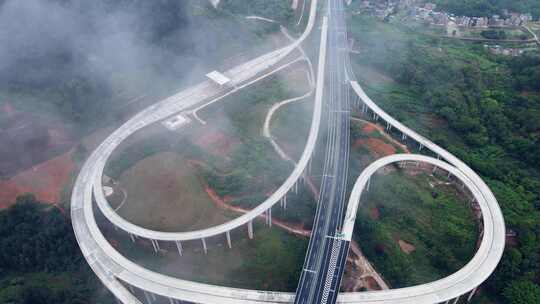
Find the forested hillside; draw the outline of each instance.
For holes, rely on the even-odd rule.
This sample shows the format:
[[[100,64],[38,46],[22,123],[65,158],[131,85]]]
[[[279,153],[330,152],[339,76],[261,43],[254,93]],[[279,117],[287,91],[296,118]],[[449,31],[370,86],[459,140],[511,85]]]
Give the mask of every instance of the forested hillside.
[[[508,296],[520,289],[514,285],[529,282],[538,295],[540,276],[540,74],[540,51],[531,51],[520,57],[508,57],[491,55],[483,46],[455,41],[441,40],[412,33],[398,26],[379,22],[364,16],[356,16],[350,21],[354,28],[353,36],[361,52],[353,58],[357,65],[357,74],[366,86],[368,93],[390,113],[406,124],[419,131],[453,153],[483,176],[496,196],[502,208],[508,228],[518,233],[516,239],[511,238],[500,266],[484,287],[489,289],[489,293],[499,299],[506,299],[501,303],[534,303],[533,297],[527,302],[512,301],[516,296]],[[377,83],[366,73],[365,66],[393,77],[384,83]]]
[[[17,198],[17,204],[6,210],[0,212],[0,278],[0,303],[13,304],[36,304],[113,303],[114,299],[104,290],[84,260],[76,242],[69,219],[58,208],[48,205],[41,205],[31,194]]]

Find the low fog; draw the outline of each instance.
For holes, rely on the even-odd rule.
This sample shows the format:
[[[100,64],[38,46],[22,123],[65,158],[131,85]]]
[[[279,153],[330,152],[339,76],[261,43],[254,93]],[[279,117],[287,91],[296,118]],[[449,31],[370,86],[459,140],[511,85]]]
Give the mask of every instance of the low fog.
[[[198,78],[217,64],[218,52],[224,43],[242,44],[248,41],[238,29],[233,21],[220,18],[219,13],[210,9],[208,1],[126,1],[100,0],[94,1],[72,0],[0,0],[0,89],[4,92],[28,94],[49,100],[61,106],[65,97],[79,100],[72,106],[87,107],[78,103],[88,103],[114,96],[127,98],[136,96],[148,90],[179,88],[182,81]]]

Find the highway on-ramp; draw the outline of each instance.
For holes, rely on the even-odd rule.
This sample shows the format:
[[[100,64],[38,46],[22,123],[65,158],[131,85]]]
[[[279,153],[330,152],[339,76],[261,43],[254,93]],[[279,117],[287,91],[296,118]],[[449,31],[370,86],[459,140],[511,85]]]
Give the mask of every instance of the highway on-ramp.
[[[447,302],[473,291],[492,273],[500,259],[504,248],[505,229],[504,220],[496,199],[488,187],[474,171],[450,153],[405,126],[382,110],[368,97],[354,78],[349,60],[343,0],[327,0],[327,15],[321,23],[321,42],[315,94],[315,104],[310,132],[304,152],[296,167],[283,185],[264,202],[249,213],[225,224],[197,231],[172,233],[148,230],[130,223],[119,217],[103,197],[101,178],[105,164],[113,150],[124,140],[136,131],[180,112],[188,113],[202,104],[212,103],[273,73],[289,63],[283,63],[314,28],[318,1],[312,0],[308,26],[300,38],[290,45],[262,56],[225,72],[234,85],[230,87],[219,87],[208,81],[196,85],[151,106],[135,116],[110,135],[90,156],[83,166],[73,189],[71,203],[71,216],[76,237],[85,258],[98,277],[121,303],[141,303],[140,297],[150,304],[160,298],[175,304],[180,300],[198,303],[335,303],[382,304]],[[484,231],[480,247],[471,261],[463,268],[448,277],[426,284],[405,288],[381,291],[354,293],[339,293],[339,288],[361,194],[378,169],[395,162],[406,165],[410,162],[424,162],[447,171],[461,181],[481,207]],[[225,233],[230,244],[230,230],[246,224],[252,235],[251,221],[265,211],[271,220],[271,207],[282,199],[303,175],[316,143],[324,107],[328,128],[326,144],[325,171],[314,228],[297,293],[239,289],[187,281],[151,271],[125,258],[108,243],[97,225],[94,212],[93,198],[107,219],[115,226],[133,236],[150,239],[156,250],[161,242],[175,242],[181,255],[181,241],[200,239],[206,251],[205,238]],[[403,139],[410,138],[442,160],[415,154],[395,155],[373,162],[358,178],[347,206],[347,213],[343,216],[345,205],[345,190],[348,163],[350,106],[349,99],[349,87],[358,97],[358,105],[362,113],[372,115],[373,119],[401,132]]]

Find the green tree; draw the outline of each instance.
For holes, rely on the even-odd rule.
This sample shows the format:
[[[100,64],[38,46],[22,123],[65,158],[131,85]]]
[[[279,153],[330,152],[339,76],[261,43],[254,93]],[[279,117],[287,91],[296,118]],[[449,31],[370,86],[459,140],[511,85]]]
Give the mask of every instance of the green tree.
[[[540,303],[540,286],[529,281],[517,281],[511,283],[504,289],[503,294],[505,298],[509,304],[523,304]]]

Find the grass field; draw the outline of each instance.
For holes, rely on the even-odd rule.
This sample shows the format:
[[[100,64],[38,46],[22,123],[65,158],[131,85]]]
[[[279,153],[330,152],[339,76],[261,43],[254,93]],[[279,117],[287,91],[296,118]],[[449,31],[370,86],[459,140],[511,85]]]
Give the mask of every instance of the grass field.
[[[128,197],[124,207],[119,210],[119,215],[134,223],[152,229],[159,229],[167,231],[186,231],[204,228],[225,222],[231,219],[224,214],[215,211],[216,207],[211,199],[206,193],[197,173],[180,154],[169,152],[162,152],[146,158],[140,161],[134,166],[123,172],[119,180],[120,184],[128,193]]]

